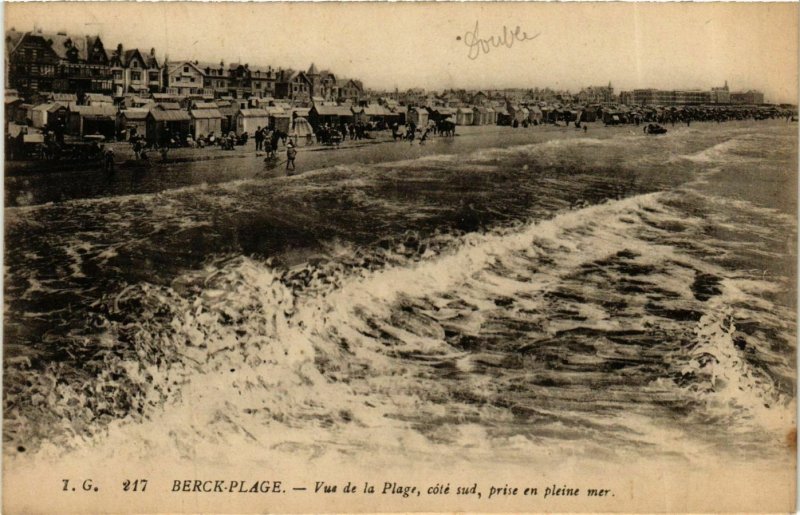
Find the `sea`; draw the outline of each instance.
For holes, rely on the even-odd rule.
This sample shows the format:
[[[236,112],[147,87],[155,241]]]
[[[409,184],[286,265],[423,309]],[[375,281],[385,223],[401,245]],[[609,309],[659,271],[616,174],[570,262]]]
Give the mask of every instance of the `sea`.
[[[135,442],[140,456],[169,450],[189,459],[236,443],[301,456],[382,454],[428,456],[465,455],[515,461],[542,452],[620,462],[645,455],[699,463],[710,455],[742,459],[784,456],[795,424],[798,127],[783,120],[670,126],[667,135],[645,135],[636,127],[528,137],[538,129],[511,129],[487,143],[478,136],[456,136],[456,146],[436,137],[421,151],[404,143],[377,144],[339,164],[324,165],[290,176],[263,168],[261,160],[233,159],[132,172],[115,183],[83,181],[80,173],[6,178],[5,231],[3,441],[6,458],[39,453],[64,454],[116,442]]]

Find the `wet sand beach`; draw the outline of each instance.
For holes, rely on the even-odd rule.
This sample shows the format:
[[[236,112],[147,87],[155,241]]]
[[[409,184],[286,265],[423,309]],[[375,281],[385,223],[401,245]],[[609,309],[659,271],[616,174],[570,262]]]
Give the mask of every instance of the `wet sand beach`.
[[[28,170],[6,176],[6,206],[25,205],[101,196],[152,193],[162,190],[205,183],[210,184],[252,177],[286,176],[286,146],[280,143],[276,162],[264,162],[265,153],[255,151],[255,144],[251,142],[232,151],[226,151],[219,148],[173,149],[168,155],[168,163],[163,163],[158,152],[149,152],[151,163],[137,163],[129,143],[120,142],[109,145],[115,150],[116,167],[113,175],[105,174],[98,165],[76,170],[72,163],[65,172]],[[298,147],[297,174],[339,164],[368,164],[407,159],[439,153],[462,154],[478,149],[539,142],[556,139],[585,137],[605,138],[636,133],[637,127],[605,127],[598,123],[589,125],[591,133],[586,133],[573,127],[538,126],[525,129],[500,126],[473,126],[459,127],[455,138],[432,137],[423,145],[392,140],[389,132],[380,132],[371,140],[346,140],[339,148],[316,144],[307,147],[302,141]]]

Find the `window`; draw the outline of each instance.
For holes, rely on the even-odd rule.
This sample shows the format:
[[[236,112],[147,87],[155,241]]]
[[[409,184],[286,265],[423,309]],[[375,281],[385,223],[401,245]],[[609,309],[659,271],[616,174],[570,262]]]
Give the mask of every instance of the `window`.
[[[149,75],[149,80],[152,82],[158,82],[159,76],[158,72],[150,72]]]
[[[185,73],[189,73],[189,68],[188,66],[184,66],[183,71]]]
[[[139,67],[138,64],[139,64],[138,61],[134,60],[131,64],[131,67],[135,69]]]
[[[120,70],[114,70],[113,73],[113,79],[117,80],[121,80],[122,78],[122,71]]]
[[[131,80],[134,81],[140,81],[141,79],[141,72],[136,71],[132,71],[131,74]]]

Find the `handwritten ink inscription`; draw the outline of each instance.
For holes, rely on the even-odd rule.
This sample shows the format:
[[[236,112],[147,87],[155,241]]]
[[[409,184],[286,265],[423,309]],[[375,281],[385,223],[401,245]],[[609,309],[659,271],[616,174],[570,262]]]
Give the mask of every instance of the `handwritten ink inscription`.
[[[537,38],[541,33],[530,35],[522,30],[520,26],[516,26],[513,30],[504,25],[502,29],[502,34],[493,35],[488,38],[482,38],[479,34],[479,23],[477,20],[473,30],[466,33],[463,39],[464,43],[468,46],[468,58],[472,60],[476,59],[482,54],[488,54],[492,48],[499,48],[501,47],[512,48],[515,43],[529,41]],[[460,35],[456,40],[461,40]]]

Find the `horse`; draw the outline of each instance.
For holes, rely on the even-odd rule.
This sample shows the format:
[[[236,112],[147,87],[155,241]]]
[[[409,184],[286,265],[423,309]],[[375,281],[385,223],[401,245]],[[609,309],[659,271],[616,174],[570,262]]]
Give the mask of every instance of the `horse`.
[[[285,132],[277,129],[273,131],[272,141],[276,143],[279,138],[281,140],[284,145],[286,145],[288,137],[288,134]]]
[[[455,137],[455,129],[456,125],[453,122],[445,120],[439,120],[437,123],[437,132],[443,136]]]
[[[401,140],[406,140],[408,136],[407,131],[404,127],[402,128],[396,125],[392,126],[392,133],[393,141]]]
[[[275,130],[272,134],[271,138],[268,144],[269,148],[267,149],[268,157],[272,157],[276,156],[278,147],[278,143],[281,139],[286,146],[286,141],[288,137],[287,133],[279,130]]]

